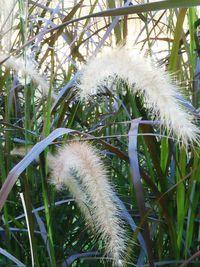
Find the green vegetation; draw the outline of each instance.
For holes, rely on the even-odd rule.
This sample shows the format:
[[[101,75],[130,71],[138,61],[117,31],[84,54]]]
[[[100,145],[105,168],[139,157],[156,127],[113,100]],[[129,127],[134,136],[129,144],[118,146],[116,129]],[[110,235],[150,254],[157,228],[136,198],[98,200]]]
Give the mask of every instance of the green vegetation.
[[[181,100],[185,108],[196,117],[196,125],[200,129],[199,120],[200,96],[198,83],[200,71],[200,7],[199,0],[191,0],[138,1],[106,0],[54,1],[2,0],[1,20],[0,87],[0,180],[1,187],[0,196],[1,219],[0,224],[0,266],[33,266],[40,267],[71,266],[75,267],[100,266],[113,266],[112,260],[105,252],[105,243],[88,225],[70,191],[66,188],[58,192],[49,181],[50,175],[48,157],[61,146],[74,140],[86,141],[98,149],[116,191],[129,238],[124,259],[124,266],[200,266],[200,215],[199,211],[200,187],[200,149],[198,143],[191,144],[185,149],[178,138],[162,127],[159,120],[153,117],[141,95],[133,93],[126,80],[120,79],[109,82],[107,90],[100,92],[87,101],[80,101],[78,94],[78,85],[82,68],[92,55],[96,55],[103,47],[112,47],[126,43],[131,47],[135,46],[144,54],[149,55],[163,69],[175,76],[184,96]],[[117,94],[113,94],[112,88],[116,88]],[[157,81],[153,78],[150,82]]]

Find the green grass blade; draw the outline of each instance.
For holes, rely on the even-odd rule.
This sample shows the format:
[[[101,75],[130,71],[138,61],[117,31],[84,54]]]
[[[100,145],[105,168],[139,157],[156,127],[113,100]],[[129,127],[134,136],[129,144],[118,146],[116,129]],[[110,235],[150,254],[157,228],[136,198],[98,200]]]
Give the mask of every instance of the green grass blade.
[[[169,62],[169,71],[173,73],[177,71],[178,67],[179,59],[179,55],[178,53],[180,44],[181,36],[183,32],[183,25],[187,10],[188,9],[182,8],[184,9],[180,9],[177,19],[176,26],[174,34],[174,39]]]

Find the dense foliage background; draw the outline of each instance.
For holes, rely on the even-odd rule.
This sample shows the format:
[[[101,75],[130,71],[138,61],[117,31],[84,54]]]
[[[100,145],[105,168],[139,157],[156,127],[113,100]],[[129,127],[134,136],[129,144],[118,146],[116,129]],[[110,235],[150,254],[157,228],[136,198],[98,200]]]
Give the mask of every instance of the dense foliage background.
[[[194,110],[185,100],[185,104],[197,115],[200,106],[199,83],[200,64],[199,57],[200,33],[198,17],[200,13],[198,1],[132,1],[96,0],[66,1],[62,0],[2,1],[1,43],[1,52],[16,58],[20,56],[26,61],[31,60],[42,75],[46,76],[49,92],[42,93],[42,89],[26,76],[24,80],[20,64],[16,69],[5,67],[3,61],[0,70],[0,172],[1,186],[6,181],[0,195],[1,218],[0,225],[0,266],[111,266],[112,262],[108,259],[103,261],[103,245],[90,230],[70,194],[66,189],[59,193],[48,181],[49,174],[47,155],[60,145],[75,139],[88,140],[101,151],[112,181],[120,198],[124,204],[124,215],[129,223],[130,242],[127,250],[126,266],[193,266],[199,266],[200,226],[199,221],[200,167],[199,148],[196,144],[187,151],[166,132],[154,123],[144,107],[141,96],[133,96],[125,81],[118,81],[116,85],[120,89],[118,98],[109,93],[100,94],[90,101],[84,104],[76,97],[76,85],[82,65],[93,55],[98,53],[104,46],[114,47],[118,44],[127,43],[129,47],[136,46],[170,73],[174,73],[186,99],[193,104]],[[41,141],[41,143],[22,161],[25,149],[29,149]],[[132,176],[130,170],[139,167],[139,172]],[[134,151],[130,151],[130,142],[133,142]],[[76,131],[67,133],[64,127]],[[136,127],[129,132],[131,124]],[[5,20],[6,13],[10,18]]]

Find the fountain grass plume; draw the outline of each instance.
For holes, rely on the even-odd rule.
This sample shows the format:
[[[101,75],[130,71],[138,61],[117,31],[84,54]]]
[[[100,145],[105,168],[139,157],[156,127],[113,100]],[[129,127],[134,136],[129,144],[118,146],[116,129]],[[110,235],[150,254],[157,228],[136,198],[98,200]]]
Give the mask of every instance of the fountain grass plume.
[[[132,89],[133,93],[138,93],[144,97],[145,105],[151,113],[157,119],[159,118],[164,127],[166,127],[173,134],[187,147],[189,143],[199,142],[199,135],[200,131],[195,124],[193,115],[183,106],[178,98],[180,94],[177,86],[172,81],[167,73],[159,67],[152,63],[152,60],[145,58],[135,49],[129,49],[126,47],[119,47],[115,49],[111,48],[103,51],[96,57],[92,57],[82,69],[80,80],[80,82],[77,86],[80,92],[78,92],[80,99],[85,100],[99,92],[104,92],[104,88],[108,85],[111,78],[120,78],[126,81]]]
[[[48,161],[51,172],[51,182],[58,188],[63,188],[63,185],[67,187],[74,197],[81,211],[97,235],[100,236],[105,243],[106,250],[106,254],[112,257],[114,263],[118,266],[122,266],[126,245],[126,234],[123,226],[123,222],[120,217],[120,210],[115,201],[115,195],[112,186],[108,180],[106,171],[101,159],[100,158],[96,149],[87,143],[75,142],[62,147],[55,156],[50,155]]]
[[[17,73],[21,73],[22,77],[27,77],[31,79],[35,85],[41,88],[42,92],[43,95],[46,96],[48,95],[50,86],[48,81],[47,80],[43,75],[39,74],[38,70],[35,67],[32,61],[27,59],[25,60],[22,58],[17,58],[13,56],[9,56],[8,54],[0,54],[0,63],[2,63],[6,68],[15,70]],[[53,91],[51,94],[51,95],[53,99],[55,99],[55,95]]]

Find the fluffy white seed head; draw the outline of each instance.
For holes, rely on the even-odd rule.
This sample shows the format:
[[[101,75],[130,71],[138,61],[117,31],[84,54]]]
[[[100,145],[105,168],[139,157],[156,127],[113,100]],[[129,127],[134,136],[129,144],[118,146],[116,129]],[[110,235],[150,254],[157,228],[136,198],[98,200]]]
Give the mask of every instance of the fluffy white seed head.
[[[65,185],[73,195],[86,219],[99,236],[104,240],[106,248],[106,254],[109,254],[113,259],[115,264],[122,265],[126,244],[126,234],[123,226],[123,222],[120,218],[120,214],[119,209],[114,200],[114,196],[113,189],[108,180],[105,168],[96,150],[87,143],[74,142],[61,148],[55,156],[50,156],[49,160],[49,164],[51,171],[51,182],[61,189]]]
[[[44,96],[47,96],[49,92],[49,87],[50,87],[49,83],[45,77],[41,75],[35,67],[32,61],[27,59],[27,60],[22,59],[24,58],[18,58],[11,56],[9,58],[7,54],[0,54],[0,63],[2,63],[6,68],[15,70],[18,73],[24,78],[28,78],[31,79],[36,86],[40,87]],[[52,97],[55,98],[55,95],[53,91],[52,93]]]
[[[79,86],[78,84],[79,96],[83,101],[94,95],[99,91],[104,91],[104,89],[111,77],[115,78],[118,77],[125,80],[133,90],[133,93],[138,93],[144,96],[145,103],[148,108],[156,118],[160,118],[162,124],[171,132],[175,134],[178,139],[182,141],[183,145],[187,146],[189,142],[197,142],[199,137],[199,130],[194,123],[193,115],[188,112],[178,99],[176,95],[180,95],[179,91],[176,85],[171,81],[170,76],[165,73],[162,69],[157,67],[148,59],[144,57],[134,49],[129,49],[125,47],[119,47],[121,48],[103,50],[98,56],[90,59],[87,64],[83,67]]]

